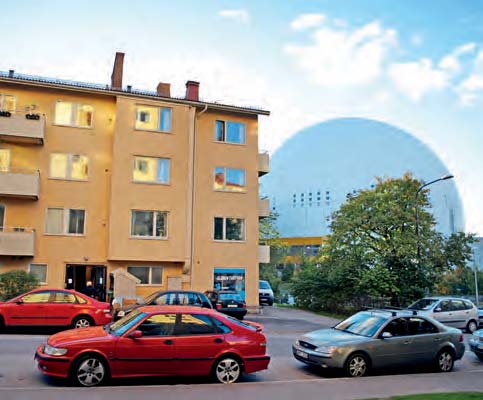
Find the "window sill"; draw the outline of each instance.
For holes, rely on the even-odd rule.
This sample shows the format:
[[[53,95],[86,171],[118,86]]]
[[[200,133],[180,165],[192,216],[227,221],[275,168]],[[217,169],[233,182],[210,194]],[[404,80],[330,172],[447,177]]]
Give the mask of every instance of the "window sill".
[[[212,240],[216,243],[235,243],[242,244],[246,243],[246,240],[220,240],[214,239]]]
[[[44,232],[45,237],[46,236],[67,237],[86,237],[86,235],[84,234],[77,234],[59,233],[50,233]]]
[[[134,131],[147,132],[160,133],[172,135],[174,133],[170,131],[166,131],[160,130],[152,129],[136,128],[135,126]]]
[[[227,193],[231,193],[246,194],[247,192],[247,190],[239,191],[226,190],[220,189],[213,189],[214,192]]]
[[[93,126],[86,126],[68,125],[62,124],[52,123],[52,126],[62,127],[73,128],[84,129],[88,129],[92,130],[93,128]]]
[[[246,142],[244,143],[229,142],[225,141],[220,141],[214,140],[213,142],[217,144],[225,144],[239,146],[246,146]]]
[[[51,180],[63,181],[76,182],[89,182],[89,180],[87,179],[80,179],[64,178],[50,177],[49,175],[48,179]]]
[[[161,284],[151,284],[147,283],[149,284],[136,284],[136,286],[145,287],[161,287],[165,285]]]
[[[132,236],[131,234],[130,239],[151,240],[153,240],[166,241],[170,239],[167,237],[161,237],[143,236]]]
[[[140,181],[132,180],[131,182],[135,184],[141,184],[154,185],[167,186],[171,186],[171,183],[157,182],[144,181]]]

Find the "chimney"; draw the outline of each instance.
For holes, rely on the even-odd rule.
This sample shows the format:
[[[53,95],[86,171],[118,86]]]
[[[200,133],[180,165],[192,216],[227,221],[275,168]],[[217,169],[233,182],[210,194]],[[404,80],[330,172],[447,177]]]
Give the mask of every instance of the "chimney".
[[[157,95],[159,96],[166,97],[170,97],[170,83],[166,83],[160,82],[157,87]]]
[[[199,87],[200,83],[195,81],[187,81],[186,84],[186,92],[185,99],[188,100],[195,101],[199,101]]]
[[[112,75],[111,76],[111,89],[118,90],[122,90],[122,86],[123,66],[124,56],[125,54],[121,52],[116,52]]]

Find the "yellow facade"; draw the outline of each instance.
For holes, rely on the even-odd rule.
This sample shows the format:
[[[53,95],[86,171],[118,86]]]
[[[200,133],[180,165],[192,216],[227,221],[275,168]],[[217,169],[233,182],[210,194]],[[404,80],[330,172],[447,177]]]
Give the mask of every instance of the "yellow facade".
[[[109,275],[114,269],[138,266],[162,267],[161,283],[137,285],[137,293],[142,296],[174,286],[202,291],[213,288],[215,268],[245,269],[246,300],[248,305],[258,305],[258,223],[259,215],[258,178],[259,174],[258,129],[258,116],[269,112],[182,99],[135,94],[130,91],[115,91],[40,81],[36,82],[0,74],[0,95],[13,95],[16,100],[14,116],[24,115],[27,107],[42,118],[38,123],[45,123],[43,140],[31,142],[7,127],[10,121],[0,115],[0,149],[10,150],[9,171],[0,171],[0,206],[4,208],[0,231],[0,272],[16,269],[30,270],[32,264],[46,264],[46,284],[50,287],[65,287],[69,285],[68,265],[80,281],[95,279],[90,274],[94,266],[103,270],[101,282],[107,289],[111,286]],[[56,125],[56,105],[58,101],[90,106],[87,118],[93,123],[87,127]],[[74,162],[80,154],[88,159],[86,180],[52,177],[51,160],[53,154],[71,154],[68,170],[74,176]],[[145,129],[136,124],[137,113],[143,106],[170,109],[170,132]],[[164,172],[167,182],[140,182],[133,173],[135,162],[143,162],[149,158],[169,160],[169,172]],[[215,166],[245,170],[245,188],[241,191],[220,191],[214,189],[214,174]],[[244,239],[237,241],[214,240],[214,217],[245,219]],[[238,122],[245,124],[245,144],[233,144],[215,141],[215,123],[220,120]],[[28,174],[40,173],[40,186],[37,196],[22,196],[8,190],[8,177],[19,182],[13,174],[18,171]],[[168,221],[159,228],[153,223],[156,237],[133,236],[133,211],[147,211],[157,221]],[[25,251],[10,250],[7,239],[21,240],[31,230],[36,237],[32,257]],[[72,217],[69,210],[84,210],[84,229],[71,227]],[[47,233],[47,220],[62,230],[80,229],[81,234]],[[51,214],[47,217],[47,209],[65,209]],[[60,214],[66,218],[62,223]]]

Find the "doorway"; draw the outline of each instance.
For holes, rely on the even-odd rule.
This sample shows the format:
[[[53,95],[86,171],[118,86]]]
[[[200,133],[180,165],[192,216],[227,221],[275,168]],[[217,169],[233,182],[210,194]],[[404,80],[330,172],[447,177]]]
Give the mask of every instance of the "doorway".
[[[66,289],[73,289],[81,293],[86,286],[87,281],[91,281],[93,286],[97,292],[97,299],[100,301],[105,301],[106,297],[106,266],[98,265],[88,265],[66,264],[65,285]]]

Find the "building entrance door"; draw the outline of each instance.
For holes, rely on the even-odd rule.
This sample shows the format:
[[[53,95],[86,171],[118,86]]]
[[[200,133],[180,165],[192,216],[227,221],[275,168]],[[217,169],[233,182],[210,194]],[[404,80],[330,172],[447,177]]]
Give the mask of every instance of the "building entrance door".
[[[66,269],[66,275],[65,285],[67,289],[73,289],[81,293],[86,286],[87,281],[91,281],[93,286],[96,290],[97,294],[97,299],[104,302],[106,298],[106,266],[98,265],[85,265],[67,264]]]

